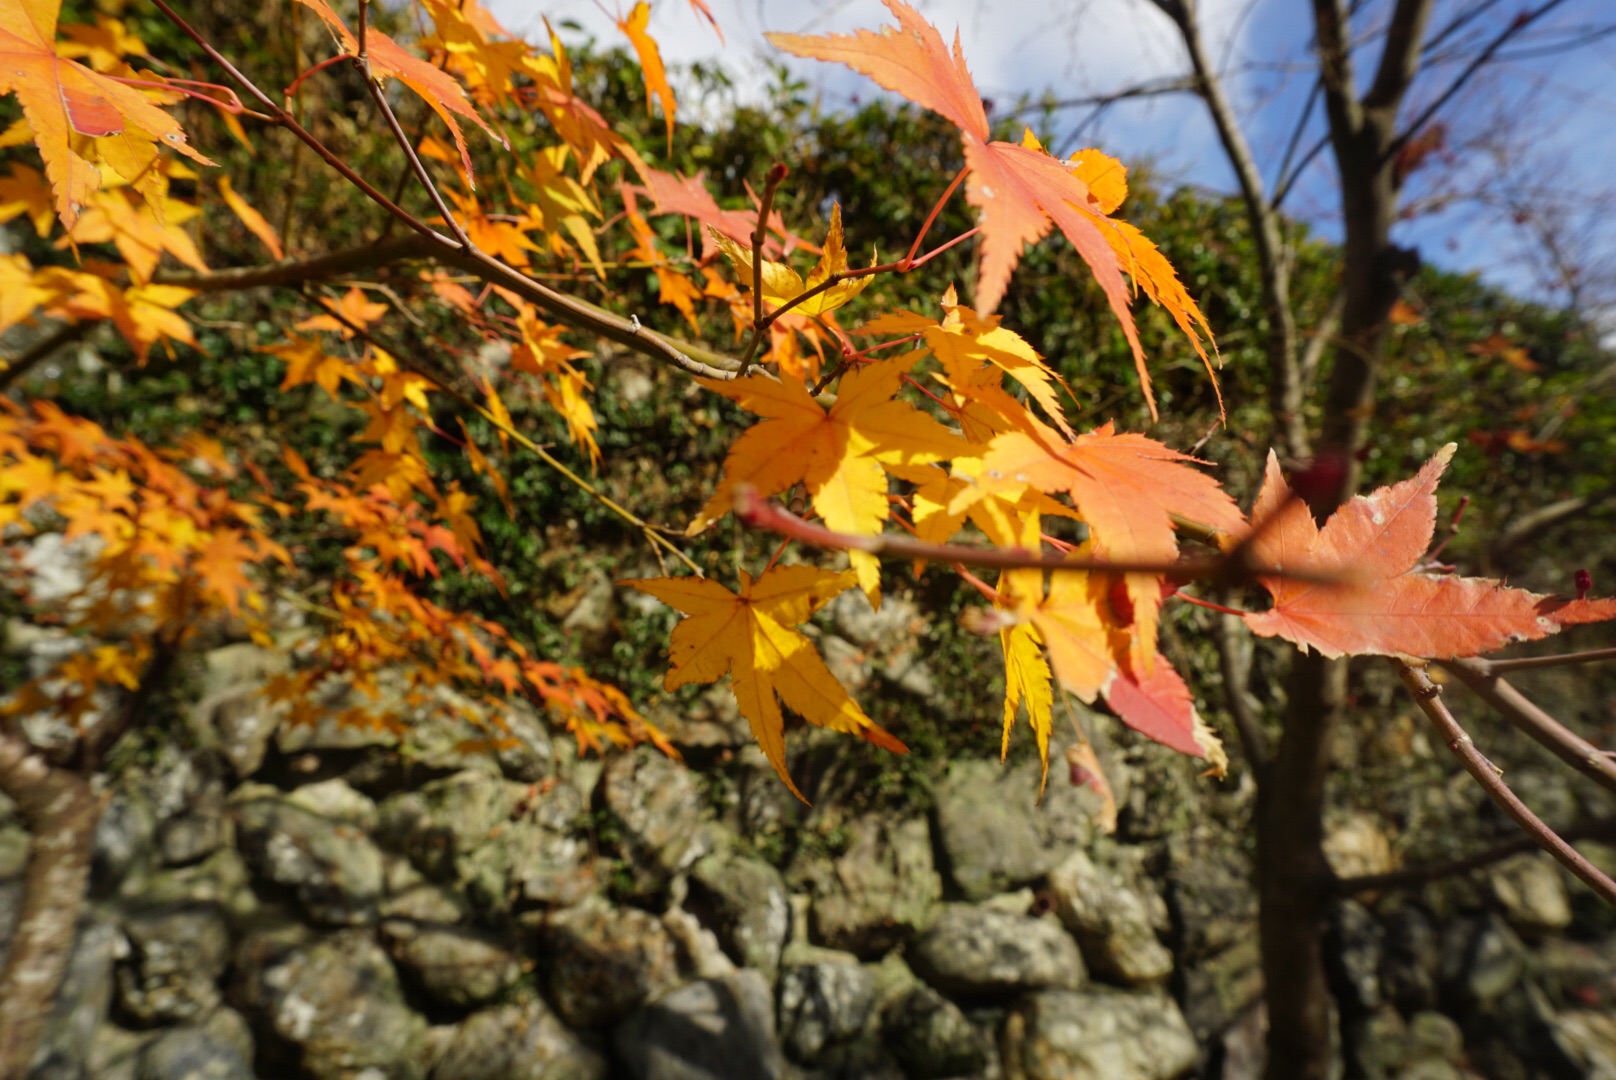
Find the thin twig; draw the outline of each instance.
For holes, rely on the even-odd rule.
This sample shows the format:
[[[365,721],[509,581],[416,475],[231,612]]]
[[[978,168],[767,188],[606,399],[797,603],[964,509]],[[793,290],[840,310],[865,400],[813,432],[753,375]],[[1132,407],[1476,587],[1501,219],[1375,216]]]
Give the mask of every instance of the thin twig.
[[[625,522],[640,531],[653,548],[662,547],[679,559],[697,576],[705,576],[700,566],[657,528],[614,500],[524,434],[502,420],[468,395],[449,385],[436,373],[412,359],[408,350],[381,340],[367,328],[350,319],[332,303],[321,303],[326,312],[372,346],[384,350],[402,366],[431,383],[436,390],[477,415],[556,471],[564,478]]]
[[[1392,658],[1391,662],[1418,705],[1439,732],[1449,748],[1494,801],[1510,815],[1529,837],[1609,903],[1616,906],[1616,883],[1593,865],[1563,838],[1536,816],[1505,783],[1500,772],[1476,747],[1473,741],[1442,701],[1442,688],[1431,681],[1425,670],[1401,659]]]
[[[60,349],[82,338],[88,331],[94,319],[63,323],[50,333],[31,344],[17,358],[5,362],[4,368],[0,370],[0,392],[4,392],[18,379],[28,373],[31,368]]]
[[[475,247],[465,248],[458,239],[442,234],[402,208],[370,184],[270,98],[170,7],[166,0],[153,0],[157,7],[235,81],[270,111],[279,125],[286,128],[364,194],[430,242],[442,261],[461,267],[489,283],[508,288],[577,327],[651,357],[673,364],[691,373],[721,380],[734,379],[736,371],[700,362],[662,336],[579,299],[547,287]]]
[[[379,82],[369,74],[368,64],[361,64],[366,84],[372,98],[383,115],[396,141],[403,150],[411,170],[420,182],[440,214],[463,248],[471,250],[472,244],[464,229],[451,212],[440,192],[418,155],[386,99],[385,94]]]
[[[1616,762],[1599,748],[1581,738],[1523,695],[1519,690],[1496,674],[1492,667],[1493,662],[1475,658],[1441,661],[1442,666],[1453,673],[1512,724],[1576,769],[1610,790],[1616,791]]]
[[[1496,676],[1507,672],[1577,665],[1616,659],[1616,647],[1543,656],[1510,658],[1485,661],[1485,674]]]
[[[768,330],[770,324],[764,323],[762,291],[763,251],[767,235],[768,221],[777,189],[787,174],[787,167],[782,163],[776,163],[766,174],[764,191],[760,199],[756,225],[751,240],[753,309],[753,334],[742,360],[742,370],[749,368],[758,350],[762,337]]]

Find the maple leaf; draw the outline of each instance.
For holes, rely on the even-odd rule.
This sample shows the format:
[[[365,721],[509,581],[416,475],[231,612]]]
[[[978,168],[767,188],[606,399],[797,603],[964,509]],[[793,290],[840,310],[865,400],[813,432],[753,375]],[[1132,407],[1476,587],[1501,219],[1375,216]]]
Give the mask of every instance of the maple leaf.
[[[694,219],[701,228],[704,260],[716,254],[719,249],[707,230],[712,229],[750,248],[752,235],[757,226],[757,212],[753,210],[724,210],[706,187],[703,172],[689,178],[655,169],[642,163],[635,169],[644,186],[624,185],[623,192],[630,211],[634,209],[634,195],[645,194],[653,201],[653,213],[662,214],[676,213]],[[798,247],[816,252],[815,246],[786,229],[779,210],[771,210],[762,247],[765,258],[782,255]]]
[[[221,196],[231,210],[248,230],[267,248],[274,259],[279,260],[284,258],[284,250],[279,237],[272,225],[237,193],[227,176],[221,174],[218,183]]]
[[[958,304],[951,285],[942,298],[944,316],[939,323],[912,311],[890,312],[866,323],[858,332],[874,334],[919,334],[942,365],[958,402],[965,408],[974,400],[1014,427],[1025,414],[1025,408],[1002,390],[996,376],[990,384],[983,378],[995,368],[1016,380],[1069,438],[1073,435],[1057,396],[1056,383],[1065,388],[1064,382],[1020,335],[1000,325],[999,316],[980,316],[972,307]],[[992,431],[1004,431],[1004,425],[993,424]]]
[[[441,69],[411,54],[385,34],[369,26],[366,31],[366,46],[370,75],[378,80],[394,77],[421,97],[448,126],[459,151],[468,186],[475,189],[474,175],[468,147],[456,116],[474,121],[509,150],[509,143],[485,121],[468,100],[460,83]],[[319,15],[347,53],[358,54],[358,42],[345,23],[324,0],[297,0]]]
[[[647,114],[651,114],[651,99],[653,95],[661,99],[664,114],[670,153],[677,106],[667,76],[657,43],[648,33],[650,7],[646,0],[638,0],[627,17],[617,21],[616,25],[629,39],[640,61],[647,94]]]
[[[853,35],[812,36],[772,33],[766,35],[774,45],[795,55],[844,64],[945,118],[960,128],[967,170],[966,201],[981,212],[982,245],[976,308],[985,315],[995,311],[1024,246],[1044,238],[1052,224],[1061,230],[1090,268],[1125,331],[1153,418],[1156,406],[1121,271],[1125,265],[1153,299],[1167,307],[1204,357],[1199,335],[1206,322],[1167,264],[1142,235],[1107,217],[1118,201],[1119,178],[1091,155],[1064,163],[1048,155],[1029,132],[1021,145],[992,140],[984,106],[967,69],[957,31],[951,52],[936,29],[902,0],[884,0],[899,24],[876,33],[862,29]],[[1084,175],[1101,188],[1099,196]]]
[[[1066,492],[1091,531],[1096,556],[1170,564],[1178,551],[1173,519],[1176,514],[1222,534],[1242,530],[1245,522],[1237,506],[1212,477],[1191,467],[1195,460],[1141,434],[1115,433],[1109,423],[1069,441],[1030,417],[1027,430],[996,435],[980,459],[955,458],[954,473],[975,480],[956,495],[949,509],[955,513],[982,496],[1030,487],[1045,493]],[[1154,656],[1155,622],[1161,599],[1156,575],[1133,573],[1125,575],[1127,591],[1134,607],[1135,664],[1148,670]]]
[[[328,355],[317,338],[292,335],[287,343],[271,346],[261,346],[258,350],[281,358],[287,365],[287,371],[280,387],[283,391],[310,382],[316,383],[333,398],[338,397],[338,388],[343,380],[354,382],[360,381],[351,363],[344,359]]]
[[[51,189],[43,174],[29,166],[13,162],[8,177],[0,179],[0,224],[21,214],[28,217],[39,237],[47,237],[57,216],[53,207]]]
[[[785,766],[782,703],[813,724],[856,735],[890,752],[907,753],[907,748],[892,735],[871,721],[827,668],[809,639],[794,629],[835,596],[856,584],[852,571],[833,572],[807,566],[776,567],[755,580],[741,570],[739,592],[701,578],[636,579],[619,582],[656,597],[687,616],[674,628],[669,645],[670,669],[663,684],[669,692],[687,684],[715,682],[729,672],[739,709],[771,764],[793,794],[802,799]]]
[[[805,282],[789,265],[764,260],[761,274],[763,300],[776,307],[782,306],[802,294],[821,285],[835,275],[846,271],[848,263],[839,204],[833,202],[829,230],[821,257]],[[861,293],[874,278],[867,276],[841,281],[792,308],[791,313],[805,317],[824,315],[842,306]],[[710,225],[712,239],[736,268],[742,285],[749,289],[753,278],[753,262],[750,243],[742,246]]]
[[[946,457],[964,448],[960,441],[930,416],[894,396],[914,357],[871,364],[842,376],[835,402],[827,410],[794,379],[779,381],[758,374],[726,382],[697,380],[765,419],[742,434],[727,454],[720,488],[698,514],[688,530],[692,535],[705,529],[730,510],[736,485],[751,485],[764,498],[802,481],[818,514],[829,528],[858,535],[876,535],[890,514],[883,460],[904,464],[922,464]],[[857,551],[849,553],[861,585],[874,604],[878,596],[879,568],[873,555]]]
[[[200,214],[194,206],[164,197],[153,199],[148,192],[144,203],[137,204],[128,188],[113,188],[96,192],[74,225],[56,246],[62,249],[76,244],[113,243],[127,266],[131,280],[138,286],[149,281],[163,253],[167,252],[192,269],[205,273],[208,269],[189,234],[178,226]]]
[[[295,324],[294,329],[338,332],[344,340],[354,337],[354,331],[349,325],[329,312],[333,310],[351,323],[366,327],[384,316],[389,309],[385,303],[369,301],[364,291],[356,286],[350,288],[339,301],[322,301],[329,310],[325,313],[309,317]]]
[[[1437,482],[1457,447],[1448,443],[1412,478],[1348,501],[1320,528],[1305,503],[1292,493],[1272,452],[1253,514],[1252,554],[1258,562],[1294,572],[1336,578],[1334,582],[1260,578],[1273,600],[1270,610],[1243,616],[1248,627],[1261,636],[1279,636],[1329,657],[1370,654],[1442,659],[1481,654],[1512,642],[1552,636],[1567,625],[1616,618],[1616,599],[1569,601],[1504,586],[1495,581],[1429,573],[1419,564],[1434,535]]]
[[[61,0],[9,0],[0,6],[0,94],[16,92],[45,165],[45,172],[53,188],[58,216],[66,228],[72,228],[82,208],[101,184],[101,173],[71,146],[74,133],[94,139],[165,145],[207,166],[214,163],[189,147],[180,125],[138,91],[58,54],[55,38]]]

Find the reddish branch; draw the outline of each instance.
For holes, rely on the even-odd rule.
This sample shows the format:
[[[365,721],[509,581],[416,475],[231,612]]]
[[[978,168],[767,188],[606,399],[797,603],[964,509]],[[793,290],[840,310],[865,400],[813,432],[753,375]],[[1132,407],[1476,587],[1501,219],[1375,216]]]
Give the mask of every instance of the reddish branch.
[[[1472,739],[1447,708],[1441,697],[1442,688],[1431,681],[1425,670],[1402,660],[1392,660],[1400,677],[1419,706],[1466,769],[1494,801],[1510,815],[1536,845],[1544,849],[1609,903],[1616,905],[1616,883],[1594,866],[1563,838],[1536,816],[1505,783],[1501,773],[1476,747]]]
[[[1174,562],[1126,560],[1038,554],[1019,547],[1000,548],[931,543],[896,534],[858,535],[843,533],[804,520],[779,505],[759,496],[756,490],[741,484],[735,491],[733,506],[735,516],[747,526],[775,533],[815,548],[846,551],[859,550],[887,559],[919,560],[1002,569],[1029,568],[1056,570],[1167,575],[1176,580],[1248,580],[1259,576],[1336,583],[1338,578],[1249,565],[1239,549],[1214,558],[1184,558]]]
[[[1441,662],[1443,667],[1451,671],[1509,721],[1575,769],[1612,791],[1616,791],[1616,761],[1600,749],[1577,735],[1528,699],[1517,689],[1499,675],[1500,666],[1509,662],[1469,658]]]

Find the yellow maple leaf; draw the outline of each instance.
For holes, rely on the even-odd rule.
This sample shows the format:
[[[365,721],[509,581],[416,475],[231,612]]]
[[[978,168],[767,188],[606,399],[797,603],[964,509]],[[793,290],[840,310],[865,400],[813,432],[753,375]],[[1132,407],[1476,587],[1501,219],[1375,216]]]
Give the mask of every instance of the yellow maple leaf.
[[[280,387],[283,391],[313,381],[334,398],[338,396],[338,388],[343,380],[358,382],[358,378],[349,362],[341,358],[328,355],[319,339],[292,334],[290,340],[284,344],[262,347],[258,350],[281,358],[287,365],[287,372]]]
[[[218,183],[221,196],[242,223],[269,251],[275,260],[284,259],[284,250],[276,230],[264,217],[234,190],[228,176],[220,175]]]
[[[714,682],[729,672],[738,706],[764,753],[793,794],[803,798],[785,768],[782,702],[812,724],[855,735],[894,753],[907,753],[906,746],[871,721],[828,669],[809,640],[795,629],[829,600],[856,584],[852,571],[832,572],[807,565],[771,569],[754,581],[743,569],[741,573],[738,593],[706,578],[637,579],[620,582],[656,597],[687,616],[673,629],[669,649],[670,666],[664,688]]]
[[[901,465],[923,464],[947,458],[966,446],[929,415],[894,397],[915,356],[871,364],[842,376],[835,402],[828,409],[818,403],[799,382],[756,375],[727,382],[697,380],[765,419],[742,434],[729,451],[720,488],[698,514],[688,530],[692,535],[705,529],[731,508],[735,485],[748,484],[766,498],[802,481],[820,518],[833,530],[861,535],[876,535],[889,516],[885,462]],[[879,602],[879,569],[873,554],[857,551],[849,553],[861,586],[874,604]]]
[[[915,312],[901,311],[887,313],[862,326],[858,332],[876,334],[919,334],[944,368],[948,384],[954,391],[960,405],[979,404],[1006,423],[990,425],[998,432],[1021,426],[1027,410],[1004,390],[997,372],[1008,374],[1018,382],[1067,436],[1073,435],[1056,392],[1056,383],[1066,389],[1064,382],[1022,336],[1000,325],[999,316],[980,317],[972,306],[958,304],[951,285],[941,300],[945,315],[939,323]]]
[[[781,306],[830,279],[835,274],[845,272],[848,264],[839,204],[833,203],[830,227],[820,259],[805,281],[786,264],[764,260],[761,274],[763,299],[775,307]],[[792,313],[810,317],[826,314],[842,306],[862,292],[874,278],[867,276],[842,281],[792,308]],[[750,290],[753,276],[752,251],[709,225],[709,232],[719,248],[735,267],[744,287]]]
[[[124,157],[146,157],[158,143],[206,165],[214,164],[188,146],[181,126],[139,91],[58,54],[55,40],[61,0],[9,0],[0,6],[0,94],[16,92],[54,190],[57,214],[68,229],[102,181],[101,172],[73,146],[74,135],[85,136],[99,143],[124,143]]]
[[[191,236],[178,226],[200,214],[194,206],[164,197],[152,199],[149,194],[144,202],[137,204],[128,188],[108,188],[92,195],[87,206],[67,235],[57,242],[58,249],[78,244],[112,243],[127,264],[131,280],[138,285],[149,281],[163,253],[167,252],[192,269],[205,273],[208,269]]]

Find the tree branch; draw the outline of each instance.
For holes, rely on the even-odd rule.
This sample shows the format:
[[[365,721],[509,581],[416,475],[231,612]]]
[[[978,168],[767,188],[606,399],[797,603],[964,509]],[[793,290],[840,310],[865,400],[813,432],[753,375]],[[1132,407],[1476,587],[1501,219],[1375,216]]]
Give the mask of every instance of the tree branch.
[[[1616,791],[1616,761],[1597,747],[1578,736],[1530,700],[1493,670],[1492,662],[1477,657],[1442,661],[1441,665],[1454,674],[1513,725],[1531,737],[1575,769],[1610,790]]]
[[[1392,663],[1416,702],[1466,769],[1498,805],[1506,811],[1537,845],[1545,850],[1610,904],[1616,905],[1616,884],[1532,812],[1505,783],[1500,772],[1476,747],[1473,741],[1442,701],[1441,688],[1430,680],[1425,670],[1402,660],[1392,659]]]
[[[1289,261],[1283,246],[1282,223],[1267,196],[1259,168],[1219,76],[1211,67],[1193,4],[1174,1],[1158,4],[1177,26],[1195,72],[1197,88],[1211,115],[1222,146],[1236,175],[1257,250],[1264,307],[1270,322],[1268,346],[1270,408],[1281,453],[1291,460],[1303,460],[1310,456],[1308,436],[1302,412],[1302,389],[1297,362],[1296,329],[1289,293]]]
[[[1340,895],[1352,895],[1372,891],[1420,886],[1432,881],[1459,876],[1537,847],[1536,841],[1528,836],[1518,836],[1486,849],[1458,859],[1404,868],[1379,874],[1337,879],[1334,886]],[[1561,838],[1567,841],[1586,839],[1616,840],[1616,818],[1603,818],[1558,831]]]
[[[485,282],[507,288],[575,328],[612,340],[631,350],[697,375],[724,380],[732,379],[740,365],[733,358],[676,338],[663,336],[581,298],[562,293],[516,271],[479,250],[463,251],[451,240],[448,247],[422,236],[404,236],[349,248],[310,259],[206,272],[159,270],[153,277],[154,283],[176,285],[202,292],[225,292],[265,286],[295,287],[308,281],[343,275],[403,260],[430,259],[457,267]]]

